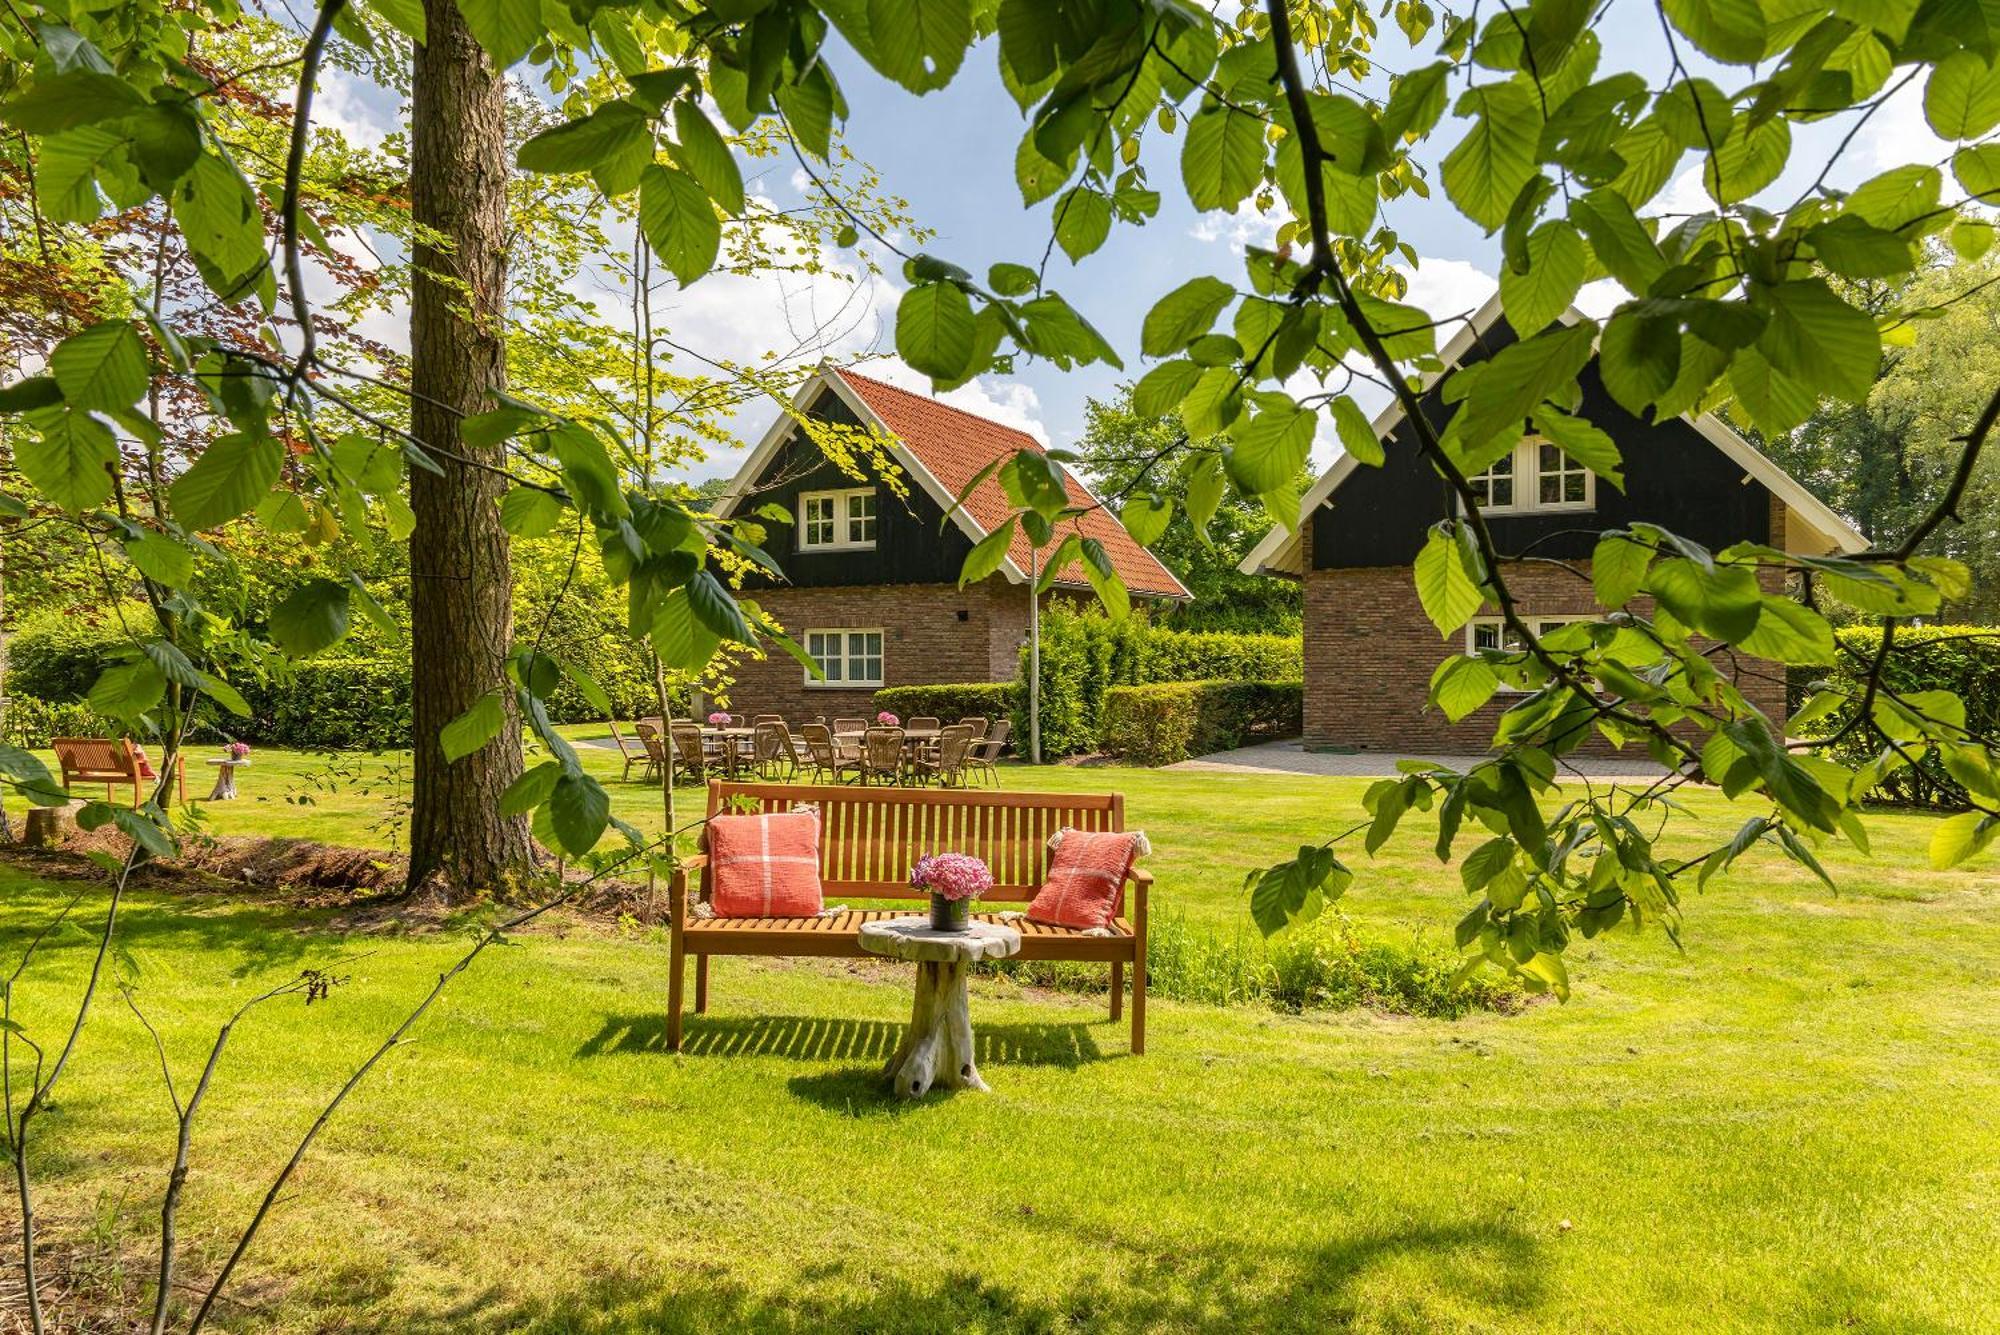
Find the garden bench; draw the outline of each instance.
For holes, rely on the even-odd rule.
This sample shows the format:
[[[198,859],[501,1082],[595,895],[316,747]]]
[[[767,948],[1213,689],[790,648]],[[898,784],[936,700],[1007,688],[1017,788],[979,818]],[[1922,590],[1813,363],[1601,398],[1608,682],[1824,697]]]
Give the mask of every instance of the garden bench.
[[[781,812],[806,803],[818,806],[821,824],[820,870],[826,903],[836,905],[849,900],[929,899],[906,881],[912,863],[925,853],[962,852],[983,858],[996,881],[982,902],[1026,906],[1046,879],[1047,841],[1057,830],[1122,831],[1123,795],[1008,792],[716,782],[709,784],[708,816],[736,811]],[[862,958],[859,931],[864,923],[908,916],[913,910],[859,910],[808,918],[700,918],[689,916],[691,877],[700,902],[711,892],[708,858],[699,854],[681,861],[670,886],[671,936],[668,1046],[680,1051],[686,955],[694,955],[696,1014],[707,1011],[708,960],[711,955]],[[1131,1052],[1144,1052],[1148,894],[1153,876],[1136,865],[1129,873],[1131,900],[1108,936],[1014,919],[1007,923],[1021,933],[1020,960],[1107,962],[1110,966],[1110,1018],[1122,1018],[1125,969],[1132,973]]]
[[[133,803],[136,807],[143,800],[141,787],[144,780],[153,776],[145,759],[128,739],[77,738],[51,738],[51,748],[56,754],[65,790],[77,783],[105,783],[107,803],[111,800],[113,785],[131,783],[133,791]],[[184,757],[176,753],[175,764],[180,800],[186,802]]]

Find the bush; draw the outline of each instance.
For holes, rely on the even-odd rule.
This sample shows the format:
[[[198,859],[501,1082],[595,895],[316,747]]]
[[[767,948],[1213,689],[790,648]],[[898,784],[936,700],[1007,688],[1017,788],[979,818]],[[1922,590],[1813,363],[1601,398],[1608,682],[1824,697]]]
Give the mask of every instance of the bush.
[[[287,675],[244,691],[253,713],[249,719],[226,719],[221,726],[227,731],[264,744],[305,749],[400,749],[411,745],[411,689],[408,663],[399,659],[327,657],[301,661]]]
[[[1113,687],[1107,692],[1103,713],[1104,748],[1136,765],[1155,766],[1173,764],[1190,756],[1231,749],[1254,737],[1270,738],[1296,735],[1302,731],[1303,686],[1300,681],[1189,681]]]
[[[887,710],[906,720],[916,716],[933,716],[949,724],[967,716],[982,716],[991,720],[1011,717],[1021,692],[1020,683],[959,683],[952,684],[892,687],[877,691],[874,696],[875,711]]]
[[[1172,631],[1148,628],[1141,641],[1136,683],[1222,680],[1293,681],[1303,678],[1302,640],[1297,636]]]
[[[116,614],[65,615],[43,614],[23,621],[10,637],[7,647],[7,694],[54,704],[82,700],[115,649],[130,643],[120,620]],[[126,622],[142,630],[154,626],[152,610],[140,604],[129,604],[123,609]]]
[[[1899,694],[1932,689],[1953,691],[1967,708],[1966,727],[1976,736],[1990,736],[2000,729],[2000,630],[1973,626],[1899,627],[1882,676],[1883,685]],[[1836,638],[1846,651],[1835,665],[1793,671],[1799,687],[1794,707],[1821,684],[1848,695],[1850,701],[1831,714],[1808,723],[1798,731],[1805,737],[1828,737],[1839,731],[1853,714],[1864,688],[1865,667],[1880,649],[1880,627],[1858,626],[1836,630]],[[1962,792],[1933,753],[1913,768],[1900,769],[1883,783],[1881,791],[1892,800],[1935,807],[1962,807]],[[1867,728],[1855,728],[1830,748],[1829,757],[1852,768],[1882,751],[1881,739]]]
[[[0,743],[27,749],[46,749],[53,737],[113,737],[124,735],[122,726],[101,717],[80,701],[46,702],[27,695],[7,698],[0,722]]]

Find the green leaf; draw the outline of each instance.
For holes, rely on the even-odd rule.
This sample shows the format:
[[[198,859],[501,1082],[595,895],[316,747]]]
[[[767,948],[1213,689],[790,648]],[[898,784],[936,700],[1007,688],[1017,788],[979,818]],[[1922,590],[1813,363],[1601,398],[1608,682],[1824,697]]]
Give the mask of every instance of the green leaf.
[[[1951,141],[1979,138],[2000,123],[2000,70],[1972,50],[1958,50],[1938,62],[1932,70],[1924,93],[1925,118],[1938,135]]]
[[[1791,146],[1790,124],[1782,117],[1753,125],[1750,117],[1739,118],[1713,154],[1703,157],[1703,184],[1709,196],[1719,204],[1730,205],[1752,198],[1779,177],[1787,162]]]
[[[1606,324],[1600,346],[1599,370],[1606,389],[1619,404],[1634,415],[1643,417],[1649,408],[1675,384],[1680,370],[1681,338],[1673,319],[1646,315],[1644,305],[1628,305],[1616,312]]]
[[[369,9],[379,15],[400,33],[419,44],[426,40],[427,28],[422,0],[368,0]]]
[[[1776,662],[1806,666],[1822,665],[1834,661],[1837,656],[1832,629],[1819,613],[1783,595],[1766,595],[1762,601],[1755,628],[1739,642],[1739,647],[1752,654]]]
[[[1524,338],[1544,328],[1568,311],[1581,287],[1587,267],[1587,251],[1577,227],[1566,219],[1553,219],[1535,228],[1526,239],[1527,271],[1516,273],[1511,265],[1501,265],[1499,290],[1508,323]]]
[[[1961,149],[1952,158],[1952,168],[1956,179],[1968,195],[1975,199],[1991,203],[2000,192],[2000,144],[1982,144]]]
[[[904,293],[897,310],[896,351],[908,365],[938,381],[958,382],[972,372],[975,347],[975,320],[967,295],[954,283],[941,281],[917,284]]]
[[[1226,453],[1226,465],[1231,479],[1246,496],[1271,492],[1292,482],[1309,458],[1317,421],[1317,414],[1282,395],[1263,396],[1272,405],[1257,413],[1236,434],[1235,444]]]
[[[1429,697],[1451,723],[1458,723],[1489,702],[1498,689],[1499,681],[1491,666],[1481,657],[1454,655],[1441,662],[1431,678]]]
[[[1456,107],[1459,115],[1476,115],[1472,129],[1444,159],[1442,172],[1445,191],[1462,212],[1490,233],[1502,225],[1516,196],[1537,171],[1536,160],[1542,119],[1536,92],[1524,83],[1487,84],[1467,90]]]
[[[28,135],[48,135],[142,111],[150,105],[136,83],[113,74],[77,68],[67,73],[37,77],[32,86],[0,106],[0,119]]]
[[[1911,242],[1900,234],[1875,227],[1853,214],[1844,214],[1830,222],[1809,229],[1804,236],[1827,269],[1844,277],[1858,279],[1893,277],[1910,271],[1916,262]]]
[[[1483,605],[1485,600],[1482,590],[1465,567],[1460,544],[1440,528],[1432,528],[1414,564],[1415,581],[1421,605],[1442,636],[1447,637],[1460,630]]]
[[[694,673],[706,666],[720,645],[721,638],[694,615],[685,586],[671,589],[662,599],[650,631],[650,639],[664,666],[673,671]]]
[[[168,858],[174,856],[178,849],[171,836],[143,812],[126,807],[113,807],[110,813],[112,823],[153,857]]]
[[[1108,197],[1085,185],[1071,187],[1057,202],[1054,213],[1055,236],[1064,253],[1074,262],[1097,250],[1109,236],[1112,218],[1111,204]]]
[[[117,460],[117,447],[111,432],[102,424],[81,411],[43,409],[29,417],[37,434],[18,439],[15,449],[15,463],[33,486],[51,501],[71,514],[91,509],[105,502],[113,492],[109,470]]]
[[[710,630],[725,641],[748,644],[755,644],[755,636],[735,598],[710,569],[698,570],[684,587],[695,617]]]
[[[958,587],[962,589],[969,583],[975,583],[986,578],[999,570],[1007,555],[1017,526],[1017,517],[1010,515],[1004,522],[976,544],[964,560],[958,579]]]
[[[674,103],[674,114],[678,141],[673,152],[676,161],[692,175],[715,201],[731,216],[741,216],[745,207],[745,192],[740,169],[728,143],[695,101],[685,99]]]
[[[0,414],[25,413],[62,404],[63,400],[62,391],[52,376],[38,374],[0,388]]]
[[[1332,401],[1333,424],[1344,451],[1359,462],[1372,467],[1381,467],[1386,458],[1383,442],[1363,412],[1350,396],[1340,395]]]
[[[988,285],[997,294],[1004,297],[1022,296],[1036,289],[1040,281],[1035,270],[1024,265],[1008,262],[998,262],[989,267]]]
[[[1195,338],[1208,332],[1219,314],[1235,295],[1230,285],[1216,277],[1204,275],[1190,280],[1161,297],[1146,315],[1142,328],[1142,351],[1149,356],[1165,356],[1178,352]]]
[[[1460,448],[1471,454],[1498,433],[1529,417],[1544,400],[1574,387],[1578,375],[1591,358],[1597,330],[1594,323],[1585,321],[1572,325],[1556,325],[1532,336],[1521,338],[1484,362],[1460,409]]]
[[[1973,810],[1946,818],[1934,828],[1929,847],[1930,862],[1934,869],[1943,870],[1959,865],[1988,847],[2000,831],[2000,821],[1984,812]]]
[[[1624,487],[1621,452],[1609,433],[1582,419],[1573,417],[1545,404],[1534,416],[1533,425],[1540,434],[1560,447],[1574,461],[1582,464],[1594,474],[1622,491]]]
[[[270,617],[270,629],[273,640],[293,658],[309,657],[337,643],[348,634],[350,592],[349,585],[316,577],[297,588],[273,610]]]
[[[1636,295],[1647,293],[1666,265],[1655,242],[1636,217],[1629,202],[1614,189],[1600,189],[1573,202],[1569,214],[1590,241],[1592,251],[1607,273]]]
[[[149,380],[145,347],[132,323],[126,321],[103,321],[63,340],[50,353],[49,368],[69,404],[74,408],[109,412],[129,408],[146,392]]]
[[[1937,209],[1942,189],[1942,175],[1936,167],[1912,164],[1890,169],[1865,182],[1848,195],[1843,211],[1881,229],[1896,230]]]
[[[177,588],[184,586],[192,575],[194,567],[194,552],[179,542],[161,533],[149,531],[140,537],[125,544],[126,555],[144,576],[168,587]]]
[[[1182,174],[1191,201],[1198,210],[1233,211],[1262,181],[1266,155],[1263,124],[1254,118],[1218,104],[1205,107],[1190,122],[1181,157]]]
[[[1598,603],[1607,610],[1617,610],[1625,606],[1641,589],[1654,554],[1650,546],[1618,533],[1609,533],[1599,538],[1594,548],[1591,565],[1593,589]]]
[[[504,70],[524,58],[542,37],[545,29],[539,0],[456,0],[468,28],[493,59],[496,68]]]
[[[1865,399],[1874,383],[1881,359],[1881,338],[1874,320],[1836,295],[1823,280],[1815,278],[1782,283],[1760,290],[1771,317],[1756,345],[1774,369],[1820,391],[1857,403]]]
[[[218,437],[206,447],[190,468],[168,485],[168,501],[175,518],[190,531],[214,528],[252,509],[271,489],[283,467],[283,445],[273,437],[237,433]]]
[[[154,707],[165,694],[167,678],[159,666],[146,656],[111,663],[101,672],[88,692],[87,702],[94,711],[109,718],[133,719]]]
[[[1451,68],[1450,63],[1440,61],[1420,68],[1396,79],[1381,118],[1382,133],[1392,142],[1407,136],[1420,137],[1427,134],[1437,123],[1446,105],[1447,81]]]
[[[973,37],[972,8],[959,0],[868,0],[867,11],[872,50],[863,47],[863,53],[879,71],[914,92],[921,93],[944,87],[956,72]]]
[[[1189,472],[1182,502],[1198,539],[1210,550],[1214,550],[1214,544],[1208,532],[1209,525],[1218,510],[1226,488],[1226,480],[1219,455],[1210,453],[1202,455]]]
[[[1142,546],[1150,547],[1163,536],[1172,518],[1173,508],[1169,501],[1148,493],[1139,493],[1131,496],[1125,503],[1120,513],[1121,521],[1132,538]]]
[[[1817,397],[1806,383],[1778,371],[1754,349],[1744,349],[1737,354],[1729,369],[1729,385],[1738,403],[1758,429],[1773,435],[1788,431],[1805,421],[1816,407]]]
[[[1175,359],[1156,366],[1140,379],[1133,392],[1132,407],[1135,414],[1145,418],[1162,417],[1177,412],[1179,405],[1202,375],[1202,369],[1188,360]]]
[[[468,709],[444,725],[439,734],[439,742],[447,763],[452,763],[483,748],[499,735],[505,724],[504,698],[497,689],[483,695]]]
[[[646,112],[634,104],[622,100],[605,103],[589,115],[542,132],[525,141],[517,152],[516,166],[525,171],[556,174],[585,172],[636,151],[650,158],[653,139]]]
[[[1296,922],[1305,922],[1317,917],[1329,900],[1336,899],[1350,886],[1354,876],[1327,847],[1301,846],[1295,859],[1260,871],[1252,871],[1246,880],[1252,917],[1263,934],[1269,936]]]
[[[653,249],[684,288],[713,268],[720,248],[720,225],[709,197],[695,178],[676,168],[657,164],[647,166],[640,180],[640,225]]]
[[[559,499],[538,488],[515,486],[500,499],[500,515],[503,528],[512,535],[524,538],[540,537],[550,532],[561,519],[565,508]]]
[[[503,815],[511,816],[523,815],[547,802],[565,769],[558,761],[550,760],[541,763],[527,770],[509,785],[501,796],[499,806]]]
[[[1995,229],[1992,223],[1981,219],[1961,218],[1953,223],[1949,236],[1953,250],[1962,260],[1975,261],[1984,256],[1991,247],[1995,236]]]
[[[1758,0],[1663,0],[1663,9],[1675,27],[1707,55],[1728,64],[1754,64],[1763,58],[1767,42],[1767,20]]]
[[[610,797],[601,784],[586,774],[563,773],[555,782],[547,803],[552,828],[563,849],[573,856],[581,856],[595,846],[610,820]]]

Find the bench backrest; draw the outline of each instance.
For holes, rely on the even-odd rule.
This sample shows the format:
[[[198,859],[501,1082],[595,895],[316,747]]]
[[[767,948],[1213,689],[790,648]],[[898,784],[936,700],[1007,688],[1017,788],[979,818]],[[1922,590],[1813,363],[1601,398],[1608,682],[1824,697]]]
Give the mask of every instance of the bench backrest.
[[[909,868],[919,856],[940,852],[970,853],[986,861],[997,883],[987,899],[1028,901],[1046,880],[1047,840],[1060,828],[1115,832],[1124,828],[1122,794],[1037,793],[905,788],[742,783],[717,780],[709,784],[709,816],[740,809],[735,798],[748,798],[756,812],[786,811],[804,803],[817,805],[821,819],[821,877],[826,894],[879,898],[921,898],[907,883]]]
[[[56,754],[65,782],[72,778],[88,780],[118,779],[129,780],[138,778],[138,765],[136,755],[127,739],[51,738],[51,748]]]

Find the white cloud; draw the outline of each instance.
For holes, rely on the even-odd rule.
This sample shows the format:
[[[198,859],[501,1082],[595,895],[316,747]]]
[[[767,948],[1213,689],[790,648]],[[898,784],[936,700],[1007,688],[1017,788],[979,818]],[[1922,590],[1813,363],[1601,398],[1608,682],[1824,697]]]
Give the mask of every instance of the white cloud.
[[[1446,320],[1475,311],[1497,291],[1497,278],[1469,262],[1449,259],[1427,259],[1415,268],[1398,267],[1409,284],[1406,301],[1428,312],[1433,319]],[[1440,343],[1447,341],[1454,330],[1440,329]]]
[[[1703,166],[1698,162],[1679,172],[1658,197],[1643,211],[1649,215],[1689,215],[1715,212],[1717,206],[1710,198],[1703,183]]]
[[[1951,155],[1953,146],[1935,135],[1924,118],[1922,85],[1912,82],[1887,100],[1857,133],[1850,158],[1862,168],[1848,179],[1835,179],[1832,184],[1850,189],[1866,177],[1890,168],[1915,162],[1938,162]]]
[[[1261,213],[1253,202],[1246,200],[1227,216],[1206,212],[1197,219],[1189,234],[1196,239],[1208,243],[1225,242],[1232,253],[1242,254],[1250,244],[1267,249],[1275,245],[1277,229],[1286,220],[1281,215]]]
[[[337,68],[324,68],[315,90],[313,111],[315,123],[337,131],[354,147],[370,149],[380,146],[389,132],[398,127],[400,108],[395,94]]]

